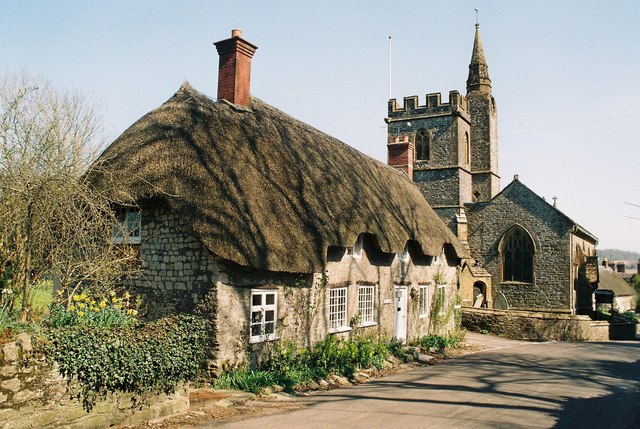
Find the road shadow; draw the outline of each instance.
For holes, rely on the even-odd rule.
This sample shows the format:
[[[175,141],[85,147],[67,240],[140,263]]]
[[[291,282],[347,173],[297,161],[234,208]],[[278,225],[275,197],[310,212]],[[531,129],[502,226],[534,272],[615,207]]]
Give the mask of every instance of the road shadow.
[[[429,404],[444,406],[464,407],[464,414],[476,418],[488,415],[502,416],[505,412],[523,416],[522,425],[529,427],[580,428],[607,427],[640,429],[640,345],[636,342],[612,342],[608,343],[546,343],[478,353],[450,360],[443,364],[377,380],[359,388],[338,390],[324,393],[318,398],[322,403],[350,401],[361,399],[372,401],[374,408],[377,401],[394,401],[414,405]],[[501,421],[484,421],[492,427],[501,427]],[[408,392],[399,396],[398,391]],[[541,418],[536,423],[535,415]]]

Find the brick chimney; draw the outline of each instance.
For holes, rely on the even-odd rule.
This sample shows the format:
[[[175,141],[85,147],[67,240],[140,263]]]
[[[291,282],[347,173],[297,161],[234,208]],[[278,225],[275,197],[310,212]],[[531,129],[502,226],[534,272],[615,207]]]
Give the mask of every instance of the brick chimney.
[[[258,47],[241,38],[242,33],[239,29],[232,30],[231,38],[214,43],[219,54],[218,101],[223,99],[247,108],[251,97],[250,92],[251,60],[257,48]]]
[[[400,138],[399,136],[395,137],[390,137],[387,144],[388,154],[387,161],[388,165],[402,170],[406,173],[410,180],[413,180],[413,170],[414,148],[414,144],[409,139],[409,135],[405,135]]]

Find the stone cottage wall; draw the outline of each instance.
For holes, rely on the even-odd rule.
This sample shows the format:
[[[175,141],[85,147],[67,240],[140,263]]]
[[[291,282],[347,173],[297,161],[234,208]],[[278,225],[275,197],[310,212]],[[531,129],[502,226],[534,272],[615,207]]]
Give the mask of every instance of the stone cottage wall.
[[[503,292],[511,309],[542,309],[571,311],[571,297],[573,285],[570,245],[570,225],[568,220],[536,195],[515,181],[491,202],[468,205],[469,232],[468,238],[473,258],[491,273],[494,287],[494,299],[498,292]],[[515,225],[521,225],[531,236],[535,245],[533,283],[503,282],[501,276],[500,242],[505,233]]]
[[[429,265],[417,265],[410,262],[402,262],[391,255],[384,261],[379,260],[380,255],[375,255],[372,261],[364,250],[362,256],[357,258],[345,254],[339,260],[328,263],[326,273],[328,280],[324,294],[319,297],[318,309],[309,336],[301,326],[300,313],[295,304],[296,298],[309,289],[310,285],[319,281],[321,274],[303,275],[277,273],[253,272],[228,266],[220,268],[227,273],[228,283],[216,283],[215,290],[219,311],[216,317],[216,335],[218,346],[218,368],[224,362],[233,365],[241,363],[250,355],[254,360],[265,348],[274,345],[268,341],[249,345],[249,317],[251,289],[277,289],[278,308],[277,327],[278,339],[293,341],[300,346],[307,346],[323,339],[329,331],[329,289],[337,287],[347,287],[347,322],[358,314],[358,289],[360,285],[375,286],[374,324],[350,327],[332,334],[348,339],[356,334],[391,339],[394,335],[395,311],[395,285],[407,287],[407,340],[432,333],[446,334],[455,326],[452,308],[456,298],[457,271],[455,266],[449,266],[443,253],[438,262],[433,262]],[[430,303],[434,303],[437,290],[437,283],[446,285],[446,309],[435,324],[430,316],[419,317],[419,285],[429,285]]]
[[[189,408],[188,388],[179,388],[173,395],[149,395],[144,398],[146,403],[134,405],[130,396],[122,394],[110,395],[107,400],[97,402],[91,412],[85,412],[79,400],[70,398],[67,380],[61,376],[55,368],[45,362],[43,358],[30,354],[32,347],[30,337],[24,333],[18,335],[16,340],[0,345],[0,429],[14,429],[57,428],[82,429],[105,428],[121,424],[136,424],[144,421],[185,411]]]
[[[154,319],[178,312],[192,312],[211,290],[214,284],[220,280],[220,272],[216,259],[200,242],[188,228],[180,216],[161,203],[144,204],[141,213],[142,222],[141,241],[139,248],[142,271],[135,278],[127,280],[127,284],[135,288],[145,299],[147,318]],[[215,302],[208,302],[211,307]]]

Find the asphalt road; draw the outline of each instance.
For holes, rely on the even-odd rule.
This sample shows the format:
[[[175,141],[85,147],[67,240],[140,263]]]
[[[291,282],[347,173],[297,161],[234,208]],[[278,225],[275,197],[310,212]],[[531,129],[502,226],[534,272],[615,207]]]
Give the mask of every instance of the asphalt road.
[[[300,400],[308,406],[300,410],[214,425],[217,428],[306,428],[367,428],[597,428],[640,429],[640,342],[580,343],[525,343],[471,334],[471,341],[489,347],[484,351],[450,360],[440,365],[422,368],[386,377],[350,388],[327,391]]]

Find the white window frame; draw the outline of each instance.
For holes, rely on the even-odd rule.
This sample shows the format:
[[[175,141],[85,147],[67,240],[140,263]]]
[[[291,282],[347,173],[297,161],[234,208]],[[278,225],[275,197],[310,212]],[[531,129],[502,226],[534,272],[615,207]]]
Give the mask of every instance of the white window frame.
[[[141,210],[137,207],[118,207],[115,209],[116,223],[113,233],[113,242],[117,244],[141,244]]]
[[[346,247],[346,255],[355,258],[360,258],[362,257],[363,245],[363,237],[361,234],[354,245],[355,246],[350,246]]]
[[[249,328],[250,343],[254,343],[273,340],[277,339],[277,313],[278,291],[274,289],[251,289],[250,303]],[[273,327],[272,332],[266,333],[265,324],[272,323]],[[267,303],[267,296],[273,296],[273,303]],[[260,297],[259,302],[254,304],[255,298]],[[267,321],[268,312],[272,312],[269,319]]]
[[[419,318],[425,318],[430,316],[431,305],[431,301],[430,290],[429,285],[419,285]]]
[[[347,307],[348,290],[346,286],[341,288],[333,288],[329,289],[329,331],[332,332],[344,331],[349,329],[347,318]]]
[[[375,307],[375,286],[371,285],[360,285],[358,288],[358,313],[360,317],[360,326],[370,326],[376,324],[374,311]]]

